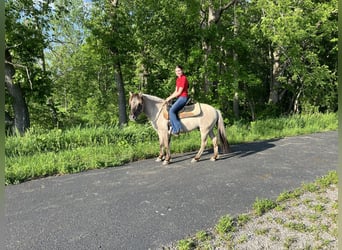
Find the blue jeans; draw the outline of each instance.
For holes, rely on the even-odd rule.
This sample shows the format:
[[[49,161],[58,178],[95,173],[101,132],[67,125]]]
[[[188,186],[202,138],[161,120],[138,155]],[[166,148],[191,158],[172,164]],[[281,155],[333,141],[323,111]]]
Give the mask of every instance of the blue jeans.
[[[180,120],[178,116],[178,112],[184,107],[188,99],[187,97],[178,97],[176,101],[171,107],[169,111],[170,120],[172,128],[172,133],[179,133],[182,127]]]

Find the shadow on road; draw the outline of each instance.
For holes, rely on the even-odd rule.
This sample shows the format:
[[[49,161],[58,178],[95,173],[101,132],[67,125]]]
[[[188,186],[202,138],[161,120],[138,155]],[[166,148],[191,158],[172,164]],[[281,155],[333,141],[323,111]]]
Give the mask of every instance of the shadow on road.
[[[276,146],[273,142],[280,140],[278,139],[273,139],[269,140],[263,141],[248,143],[233,145],[231,145],[231,148],[232,152],[230,153],[224,154],[220,154],[220,156],[218,160],[223,160],[234,157],[244,157],[257,153],[267,150]],[[198,151],[192,151],[194,152],[190,152],[178,155],[175,155],[171,158],[173,159],[173,163],[178,162],[186,161],[193,158],[197,152]],[[213,149],[208,149],[203,152],[201,159],[201,161],[207,160],[211,159],[205,156],[211,156],[212,153],[213,155]]]

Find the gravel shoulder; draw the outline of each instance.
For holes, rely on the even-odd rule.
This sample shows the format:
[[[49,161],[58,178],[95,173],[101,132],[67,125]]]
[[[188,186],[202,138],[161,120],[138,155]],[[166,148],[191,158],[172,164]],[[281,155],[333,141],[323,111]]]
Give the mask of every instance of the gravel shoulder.
[[[256,207],[248,214],[240,215],[233,219],[233,226],[223,234],[217,230],[218,225],[215,228],[200,232],[193,236],[165,247],[162,249],[338,249],[337,240],[338,231],[337,227],[338,207],[338,199],[337,176],[336,172],[330,172],[328,175],[319,179],[314,183],[307,184],[295,190],[281,194],[276,201],[276,207],[266,212],[260,216],[255,213]]]

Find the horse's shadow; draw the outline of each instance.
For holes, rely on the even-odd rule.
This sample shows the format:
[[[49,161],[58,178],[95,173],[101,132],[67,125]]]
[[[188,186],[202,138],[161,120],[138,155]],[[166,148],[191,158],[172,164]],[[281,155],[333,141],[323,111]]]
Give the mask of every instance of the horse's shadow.
[[[231,145],[231,151],[230,153],[222,154],[220,151],[219,158],[216,160],[223,160],[228,159],[234,157],[241,157],[239,158],[245,157],[267,150],[276,146],[273,142],[280,140],[278,139],[270,139],[272,140],[261,141],[241,144]],[[196,155],[197,151],[192,151],[194,152],[190,152],[183,154],[179,154],[172,157],[173,161],[173,163],[184,161],[192,158]],[[201,161],[210,160],[210,158],[213,153],[213,149],[208,149],[203,152],[203,153],[201,157]]]

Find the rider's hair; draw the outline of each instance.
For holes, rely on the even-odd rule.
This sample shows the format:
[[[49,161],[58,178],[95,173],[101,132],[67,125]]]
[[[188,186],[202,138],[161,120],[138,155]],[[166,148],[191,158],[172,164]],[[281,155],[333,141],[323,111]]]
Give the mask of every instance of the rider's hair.
[[[183,72],[183,67],[181,65],[177,65],[176,68],[178,68],[182,70]]]

